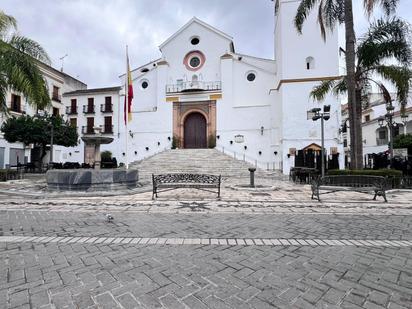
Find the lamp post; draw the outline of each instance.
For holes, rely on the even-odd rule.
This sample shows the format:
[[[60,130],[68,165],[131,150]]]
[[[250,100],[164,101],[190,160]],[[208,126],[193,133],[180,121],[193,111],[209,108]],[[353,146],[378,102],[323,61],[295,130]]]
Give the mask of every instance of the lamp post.
[[[393,144],[394,134],[393,132],[395,127],[399,126],[398,125],[393,119],[394,115],[394,106],[392,105],[392,101],[391,101],[386,105],[386,109],[387,113],[385,115],[378,118],[378,123],[381,128],[384,127],[384,122],[386,122],[386,126],[388,127],[389,131],[389,149],[390,161],[390,165],[392,168],[393,160]]]
[[[404,113],[401,116],[401,120],[403,124],[404,131],[404,135],[408,134],[407,133],[407,129],[408,117],[408,115]]]
[[[54,131],[54,127],[52,122],[50,125],[49,123],[50,135],[51,133],[50,140],[50,154],[49,163],[52,164],[53,162],[53,147]]]
[[[325,177],[325,167],[324,156],[325,152],[324,145],[324,121],[326,121],[330,119],[330,105],[324,105],[323,108],[323,112],[321,112],[321,108],[314,108],[308,111],[308,115],[311,115],[311,119],[314,121],[321,119],[321,177]]]

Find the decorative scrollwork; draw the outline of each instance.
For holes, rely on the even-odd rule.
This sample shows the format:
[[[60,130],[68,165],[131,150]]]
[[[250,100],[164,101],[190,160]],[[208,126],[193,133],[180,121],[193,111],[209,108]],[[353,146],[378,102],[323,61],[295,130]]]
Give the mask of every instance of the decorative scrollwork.
[[[214,184],[219,183],[220,179],[220,177],[215,175],[199,174],[163,174],[159,175],[155,175],[153,176],[153,180],[157,183],[161,184],[164,183],[199,183]]]

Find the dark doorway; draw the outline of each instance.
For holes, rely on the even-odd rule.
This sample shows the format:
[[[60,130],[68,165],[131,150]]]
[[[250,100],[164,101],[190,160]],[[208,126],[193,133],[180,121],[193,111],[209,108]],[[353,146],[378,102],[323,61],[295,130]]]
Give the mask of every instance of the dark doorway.
[[[207,148],[207,129],[206,120],[204,116],[199,113],[196,112],[189,114],[185,120],[184,125],[184,148]]]

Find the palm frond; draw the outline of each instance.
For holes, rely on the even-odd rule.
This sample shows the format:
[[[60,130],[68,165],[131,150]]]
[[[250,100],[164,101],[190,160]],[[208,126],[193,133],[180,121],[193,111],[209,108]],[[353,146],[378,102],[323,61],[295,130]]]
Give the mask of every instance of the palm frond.
[[[320,27],[321,37],[322,35],[323,40],[326,40],[326,33],[325,26],[323,18],[323,4],[324,6],[323,0],[320,0],[320,2],[318,8],[318,23]]]
[[[384,60],[392,57],[399,62],[405,65],[410,64],[412,60],[412,50],[410,40],[410,27],[408,23],[398,18],[387,20],[380,19],[371,24],[370,28],[366,35],[361,38],[357,51],[358,62],[358,66],[366,68],[379,64]]]
[[[12,28],[16,29],[17,27],[17,23],[15,18],[11,16],[6,14],[2,11],[0,9],[0,37],[2,37]]]
[[[379,65],[381,66],[376,66],[375,71],[385,79],[389,81],[396,87],[397,93],[397,98],[401,104],[406,104],[407,102],[410,86],[412,79],[412,70],[407,67],[402,66],[386,65]]]
[[[39,68],[31,56],[21,52],[10,45],[2,44],[0,51],[0,70],[3,75],[7,77],[7,85],[14,90],[23,94],[28,99],[29,103],[41,109],[44,108],[50,104],[50,98],[48,93],[47,84]]]
[[[21,52],[25,53],[36,59],[41,61],[47,64],[50,64],[50,59],[47,53],[43,47],[40,44],[33,40],[26,37],[17,35],[13,35],[9,42],[8,43],[15,48]]]
[[[2,112],[6,114],[8,114],[8,108],[6,99],[7,91],[8,88],[7,81],[4,75],[0,75],[0,113]]]
[[[335,86],[332,91],[335,96],[341,95],[347,93],[347,85],[346,80],[345,78],[341,78],[343,79],[337,81]]]
[[[337,24],[340,24],[344,22],[344,1],[342,0],[325,0],[323,7],[323,18],[325,22],[325,27],[333,31]]]
[[[301,0],[301,1],[298,7],[297,12],[294,19],[294,24],[299,33],[302,33],[303,24],[304,22],[308,17],[311,11],[314,7],[318,0]]]
[[[336,84],[336,80],[323,80],[325,81],[321,81],[321,83],[314,87],[310,93],[310,97],[315,101],[319,102],[324,100],[326,96],[329,92],[332,92]]]
[[[370,17],[375,7],[378,5],[383,9],[384,13],[388,16],[394,13],[396,10],[399,0],[364,0],[364,5],[365,11],[368,17]]]

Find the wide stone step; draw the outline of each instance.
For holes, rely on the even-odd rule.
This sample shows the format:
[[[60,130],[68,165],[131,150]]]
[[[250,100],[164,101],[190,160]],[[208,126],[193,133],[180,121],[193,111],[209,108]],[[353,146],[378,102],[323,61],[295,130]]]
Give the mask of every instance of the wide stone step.
[[[168,150],[143,160],[130,164],[130,167],[138,169],[140,181],[145,182],[151,181],[151,174],[177,173],[189,173],[210,174],[221,175],[224,177],[244,178],[249,177],[249,173],[248,168],[253,166],[247,162],[235,159],[214,149],[182,149],[178,150]],[[274,177],[280,173],[273,171],[266,171],[258,169],[256,172],[256,177]]]

